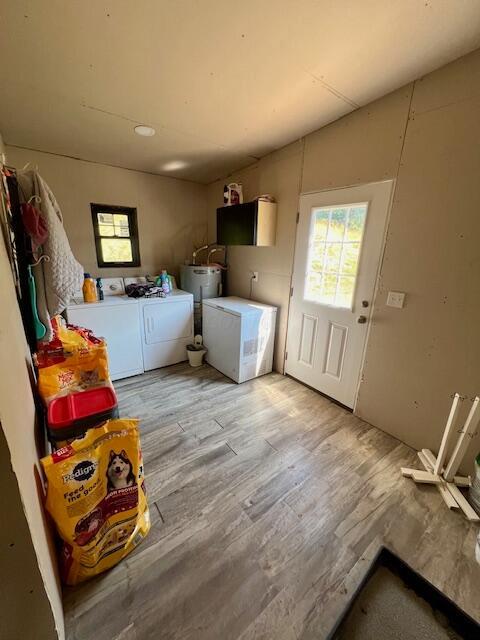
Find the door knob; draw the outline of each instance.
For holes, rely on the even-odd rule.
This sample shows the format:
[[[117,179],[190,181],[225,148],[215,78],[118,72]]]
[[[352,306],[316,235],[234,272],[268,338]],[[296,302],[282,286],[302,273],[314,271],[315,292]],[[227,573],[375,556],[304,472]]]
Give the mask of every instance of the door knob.
[[[362,315],[360,315],[357,319],[357,323],[361,324],[365,324],[367,321],[367,320],[366,316]]]

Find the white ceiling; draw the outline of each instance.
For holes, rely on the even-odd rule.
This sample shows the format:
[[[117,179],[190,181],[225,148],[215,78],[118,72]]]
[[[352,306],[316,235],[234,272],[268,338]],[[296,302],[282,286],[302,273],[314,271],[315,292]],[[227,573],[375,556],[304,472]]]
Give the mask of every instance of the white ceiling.
[[[109,164],[203,182],[212,181],[333,120],[480,46],[480,0],[27,0],[0,0],[0,88],[0,130],[8,143]],[[132,131],[136,124],[150,124],[158,132],[153,138],[141,138]]]

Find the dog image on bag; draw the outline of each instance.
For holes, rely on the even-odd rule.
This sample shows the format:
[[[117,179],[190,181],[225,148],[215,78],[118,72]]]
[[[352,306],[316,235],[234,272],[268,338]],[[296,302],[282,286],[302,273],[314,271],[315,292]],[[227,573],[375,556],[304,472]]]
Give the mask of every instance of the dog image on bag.
[[[107,473],[108,482],[107,485],[107,492],[129,487],[133,485],[135,481],[135,476],[132,469],[132,465],[124,449],[119,454],[112,450],[111,449]]]

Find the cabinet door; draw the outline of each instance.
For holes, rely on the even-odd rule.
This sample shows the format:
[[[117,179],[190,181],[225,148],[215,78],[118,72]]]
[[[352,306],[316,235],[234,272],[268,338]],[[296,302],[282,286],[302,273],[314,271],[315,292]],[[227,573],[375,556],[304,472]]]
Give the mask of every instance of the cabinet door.
[[[138,374],[143,372],[143,363],[138,305],[134,304],[126,304],[118,306],[111,306],[103,308],[96,306],[91,308],[71,309],[67,310],[68,322],[91,329],[96,336],[102,337],[106,340],[109,362],[109,369],[112,380],[118,379]]]
[[[154,302],[143,305],[143,316],[146,344],[152,344],[191,337],[193,333],[193,309],[192,302],[188,300],[183,300],[174,302]]]

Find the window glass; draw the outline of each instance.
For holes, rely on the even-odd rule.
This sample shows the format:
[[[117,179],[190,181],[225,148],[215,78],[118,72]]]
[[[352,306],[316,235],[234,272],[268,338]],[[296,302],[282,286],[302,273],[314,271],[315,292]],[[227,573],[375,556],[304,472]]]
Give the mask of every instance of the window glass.
[[[366,218],[368,203],[319,208],[312,211],[311,225],[305,286],[305,299],[319,303],[339,307],[348,308],[352,305],[360,256],[360,252]]]
[[[130,262],[133,260],[131,243],[129,239],[116,239],[102,238],[101,240],[102,254],[104,262]]]
[[[97,255],[98,266],[140,266],[138,235],[136,221],[136,209],[111,205],[101,205],[91,204],[92,215]]]

